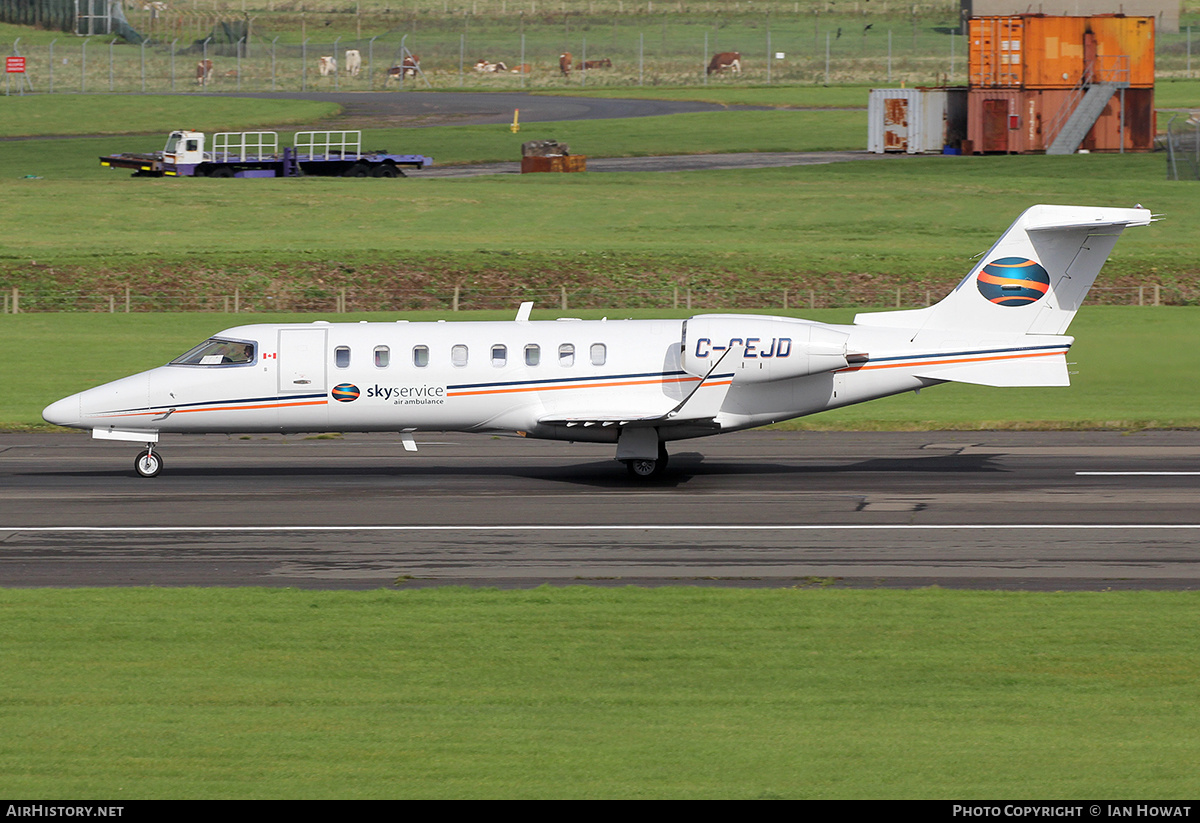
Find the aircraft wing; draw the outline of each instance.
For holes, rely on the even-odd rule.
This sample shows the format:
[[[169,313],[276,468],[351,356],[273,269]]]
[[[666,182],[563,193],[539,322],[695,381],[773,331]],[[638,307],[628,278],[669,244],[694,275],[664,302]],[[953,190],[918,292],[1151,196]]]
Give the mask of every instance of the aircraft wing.
[[[708,372],[676,406],[664,412],[633,412],[625,415],[607,413],[600,415],[591,415],[584,413],[569,415],[557,415],[538,419],[540,424],[591,427],[663,426],[701,423],[712,421],[719,412],[733,380],[734,372],[719,368],[732,351],[741,349],[737,346],[730,346],[726,351],[712,366]]]

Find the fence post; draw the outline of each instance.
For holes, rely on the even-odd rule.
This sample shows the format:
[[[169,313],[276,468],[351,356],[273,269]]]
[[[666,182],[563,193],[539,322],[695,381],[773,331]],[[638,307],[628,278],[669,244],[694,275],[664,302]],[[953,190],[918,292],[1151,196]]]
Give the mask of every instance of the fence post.
[[[130,313],[131,305],[131,296],[130,287],[126,286],[125,289],[125,313]]]
[[[560,286],[561,298],[561,309],[564,311],[568,310],[568,306],[567,291],[565,286]]]
[[[1161,306],[1160,297],[1160,291],[1161,287],[1159,284],[1155,284],[1154,289],[1154,306]]]
[[[786,287],[783,291],[783,310],[786,311],[788,310],[789,298],[789,291]]]
[[[896,289],[896,297],[895,308],[901,308],[901,293],[902,289],[898,286]]]
[[[11,304],[11,313],[15,314],[19,313],[19,288],[14,286],[12,289]]]
[[[235,287],[234,302],[234,311],[233,313],[237,314],[240,310],[240,288]]]
[[[1144,285],[1138,286],[1138,307],[1144,306]]]
[[[459,312],[460,286],[455,284],[452,302],[452,312]]]
[[[115,295],[109,295],[109,309],[110,313],[115,313]]]
[[[811,289],[809,291],[809,308],[810,310],[815,308],[815,291]]]

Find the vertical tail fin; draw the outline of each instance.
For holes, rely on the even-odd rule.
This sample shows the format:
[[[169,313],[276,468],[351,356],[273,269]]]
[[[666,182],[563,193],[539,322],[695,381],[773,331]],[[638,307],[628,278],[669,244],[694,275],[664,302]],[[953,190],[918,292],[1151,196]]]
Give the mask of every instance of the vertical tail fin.
[[[1023,212],[949,296],[931,307],[913,311],[858,314],[855,324],[914,329],[914,341],[924,332],[958,331],[980,333],[1060,335],[1065,332],[1122,231],[1129,226],[1149,225],[1153,218],[1147,209],[1036,205]]]

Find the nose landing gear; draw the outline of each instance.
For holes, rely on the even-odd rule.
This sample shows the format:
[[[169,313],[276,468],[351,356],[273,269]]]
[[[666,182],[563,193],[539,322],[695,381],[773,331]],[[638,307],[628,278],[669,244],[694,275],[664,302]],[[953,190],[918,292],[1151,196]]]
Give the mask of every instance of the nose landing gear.
[[[163,463],[160,455],[153,451],[153,444],[147,444],[147,448],[137,456],[134,465],[135,470],[138,475],[144,478],[151,478],[156,476],[162,471]]]

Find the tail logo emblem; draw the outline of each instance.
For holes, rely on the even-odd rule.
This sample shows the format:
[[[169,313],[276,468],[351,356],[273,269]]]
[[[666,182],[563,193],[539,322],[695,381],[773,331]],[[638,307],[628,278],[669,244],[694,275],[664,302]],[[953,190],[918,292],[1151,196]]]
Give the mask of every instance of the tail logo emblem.
[[[357,386],[345,382],[334,387],[331,392],[334,399],[343,402],[352,402],[360,396],[360,391]]]
[[[1047,271],[1035,261],[1021,257],[1005,257],[989,262],[979,272],[976,279],[978,288],[983,297],[992,303],[1003,306],[1020,306],[1032,304],[1042,298],[1048,292],[1050,279]]]

